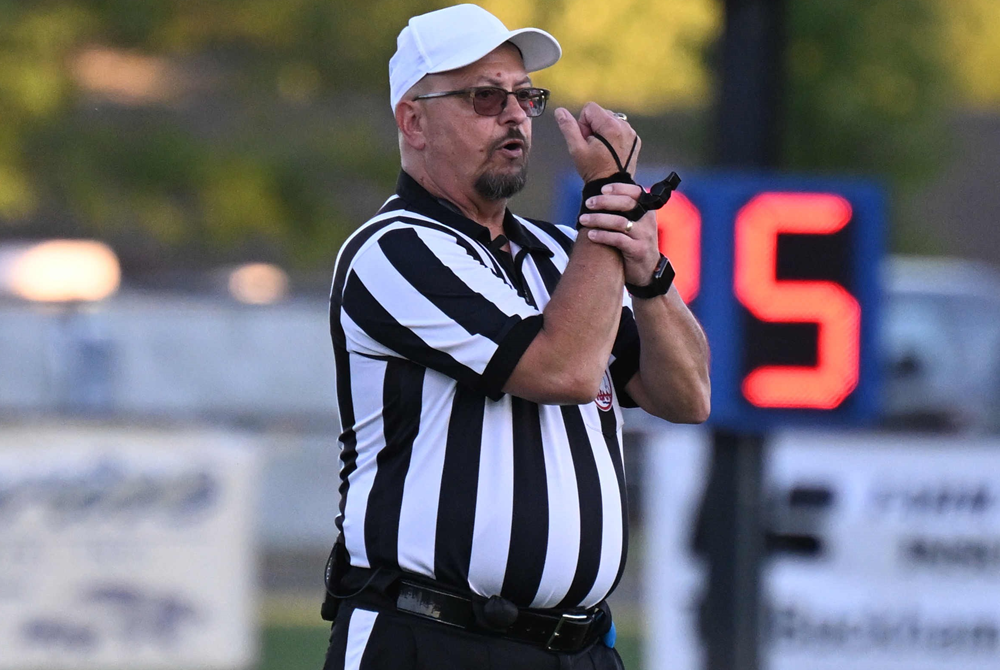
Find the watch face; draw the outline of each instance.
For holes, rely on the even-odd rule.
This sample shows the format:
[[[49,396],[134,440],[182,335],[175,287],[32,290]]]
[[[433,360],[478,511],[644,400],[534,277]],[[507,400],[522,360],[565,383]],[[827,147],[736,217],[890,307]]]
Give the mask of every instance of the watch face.
[[[669,261],[666,257],[661,254],[660,259],[654,271],[653,278],[654,281],[659,280],[664,274],[666,270],[670,265]]]
[[[660,259],[654,271],[653,275],[649,284],[644,286],[627,285],[629,293],[634,297],[641,298],[651,298],[666,294],[669,290],[675,276],[675,272],[667,258],[661,254]]]
[[[675,277],[675,272],[672,266],[668,260],[664,259],[665,260],[663,270],[660,274],[663,279],[668,282],[668,287]]]

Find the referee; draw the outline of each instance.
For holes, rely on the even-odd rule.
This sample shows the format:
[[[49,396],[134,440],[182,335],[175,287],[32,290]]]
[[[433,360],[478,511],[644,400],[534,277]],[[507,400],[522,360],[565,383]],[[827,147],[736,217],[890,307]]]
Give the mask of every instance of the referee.
[[[576,119],[562,107],[554,112],[577,170],[587,185],[579,233],[511,214],[506,201],[524,186],[534,118],[544,112],[550,92],[533,86],[529,73],[555,64],[562,50],[551,34],[532,28],[510,31],[492,14],[467,3],[414,17],[401,32],[388,70],[402,164],[395,195],[341,247],[334,274],[330,317],[342,428],[338,538],[328,566],[324,616],[334,622],[326,669],[488,668],[620,668],[606,597],[622,577],[628,541],[620,407],[637,407],[674,422],[702,422],[709,413],[708,347],[701,328],[671,285],[674,271],[658,251],[655,214],[641,207],[648,197],[632,180],[640,141],[625,119],[589,102]]]

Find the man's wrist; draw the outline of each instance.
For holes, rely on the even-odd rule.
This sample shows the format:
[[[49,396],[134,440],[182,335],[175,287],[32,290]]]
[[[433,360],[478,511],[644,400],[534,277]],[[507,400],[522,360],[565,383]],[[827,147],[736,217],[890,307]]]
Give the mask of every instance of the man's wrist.
[[[634,184],[635,182],[627,172],[616,172],[608,176],[586,182],[583,188],[581,202],[581,206],[578,217],[584,214],[593,212],[623,215],[623,212],[590,209],[586,205],[586,201],[590,198],[601,194],[603,187],[608,184],[615,183],[621,183]],[[581,226],[577,224],[577,230]]]
[[[586,175],[581,173],[581,179],[586,183],[611,177],[620,172],[615,165],[609,165],[601,169],[589,171]]]
[[[642,286],[626,282],[625,286],[632,298],[647,299],[665,295],[669,290],[675,276],[675,271],[667,258],[661,253],[657,264],[648,282]]]

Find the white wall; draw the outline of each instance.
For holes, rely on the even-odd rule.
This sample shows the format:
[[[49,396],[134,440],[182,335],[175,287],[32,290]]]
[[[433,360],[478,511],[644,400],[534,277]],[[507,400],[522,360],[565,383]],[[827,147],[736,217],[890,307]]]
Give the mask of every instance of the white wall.
[[[0,412],[48,412],[62,408],[128,415],[268,417],[278,415],[324,418],[335,422],[336,407],[333,357],[325,300],[295,301],[264,307],[243,306],[228,300],[163,294],[147,295],[126,293],[96,306],[73,311],[15,303],[0,304]]]

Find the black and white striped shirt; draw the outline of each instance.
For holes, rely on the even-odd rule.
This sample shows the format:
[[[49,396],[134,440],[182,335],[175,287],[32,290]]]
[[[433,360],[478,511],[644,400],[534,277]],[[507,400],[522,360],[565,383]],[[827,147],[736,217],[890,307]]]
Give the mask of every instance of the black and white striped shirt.
[[[485,596],[499,594],[522,606],[557,608],[595,605],[615,588],[624,567],[627,544],[627,515],[621,443],[621,406],[634,405],[623,388],[638,368],[638,333],[625,292],[621,324],[598,400],[582,406],[541,405],[502,393],[503,386],[542,324],[542,312],[568,262],[574,231],[506,213],[503,236],[491,241],[489,231],[436,199],[403,171],[394,196],[342,246],[335,269],[330,312],[342,430],[340,509],[337,521],[353,566],[385,566],[423,575]],[[501,249],[509,240],[510,254]]]

